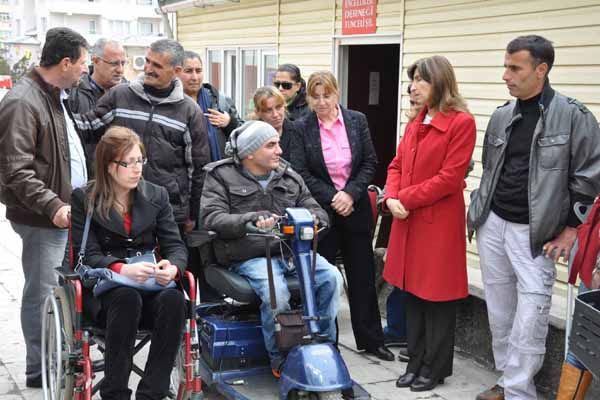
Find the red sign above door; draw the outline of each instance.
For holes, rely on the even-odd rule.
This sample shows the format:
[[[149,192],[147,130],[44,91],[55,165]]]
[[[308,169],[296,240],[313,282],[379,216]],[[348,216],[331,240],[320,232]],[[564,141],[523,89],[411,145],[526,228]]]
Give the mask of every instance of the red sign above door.
[[[343,0],[342,15],[342,34],[345,35],[363,34],[376,33],[376,10],[377,0]]]

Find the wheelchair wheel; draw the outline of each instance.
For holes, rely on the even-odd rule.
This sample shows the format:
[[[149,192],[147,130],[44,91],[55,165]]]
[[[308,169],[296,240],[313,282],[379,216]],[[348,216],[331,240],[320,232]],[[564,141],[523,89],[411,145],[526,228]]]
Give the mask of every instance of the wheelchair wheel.
[[[42,366],[42,381],[44,400],[72,400],[74,379],[69,362],[70,355],[73,349],[73,330],[72,317],[66,292],[63,287],[56,287],[52,296],[48,296],[45,300],[42,317],[42,336],[41,344]]]
[[[185,360],[185,343],[182,343],[177,354],[171,373],[170,380],[169,399],[182,400],[190,400],[191,396],[191,391],[185,388],[186,381]]]

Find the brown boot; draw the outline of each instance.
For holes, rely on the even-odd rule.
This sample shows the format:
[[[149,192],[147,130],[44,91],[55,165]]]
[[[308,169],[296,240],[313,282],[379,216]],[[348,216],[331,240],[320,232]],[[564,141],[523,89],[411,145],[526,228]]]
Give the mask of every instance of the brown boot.
[[[491,388],[477,395],[476,400],[504,400],[504,389],[501,385],[496,385]]]
[[[584,400],[586,394],[592,379],[592,375],[590,372],[581,370],[574,366],[568,363],[563,363],[559,387],[556,400]]]

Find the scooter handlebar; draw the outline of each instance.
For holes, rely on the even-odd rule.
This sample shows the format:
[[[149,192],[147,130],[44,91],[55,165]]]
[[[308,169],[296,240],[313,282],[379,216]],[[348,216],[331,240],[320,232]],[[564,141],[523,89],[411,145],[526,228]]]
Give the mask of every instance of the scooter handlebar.
[[[262,229],[257,227],[253,221],[248,221],[245,225],[245,229],[247,233],[256,234],[268,235],[272,233],[272,232]]]

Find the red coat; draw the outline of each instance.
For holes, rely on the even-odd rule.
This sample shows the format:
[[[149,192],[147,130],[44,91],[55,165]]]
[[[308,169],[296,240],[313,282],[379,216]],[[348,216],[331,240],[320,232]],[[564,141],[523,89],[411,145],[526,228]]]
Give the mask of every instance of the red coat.
[[[405,134],[398,147],[397,154],[389,166],[384,197],[398,199],[411,214],[404,220],[394,218],[389,239],[387,257],[383,275],[386,281],[423,299],[431,301],[448,301],[463,298],[468,295],[466,260],[465,208],[463,193],[465,186],[464,178],[476,141],[475,119],[468,113],[460,112],[437,113],[429,125],[421,124],[427,110],[423,110],[406,128]]]
[[[593,271],[595,267],[597,258],[600,252],[600,199],[598,197],[585,222],[578,227],[577,242],[578,240],[578,250],[572,263],[569,278],[569,283],[575,284],[578,275],[584,283],[587,288],[591,288]]]

